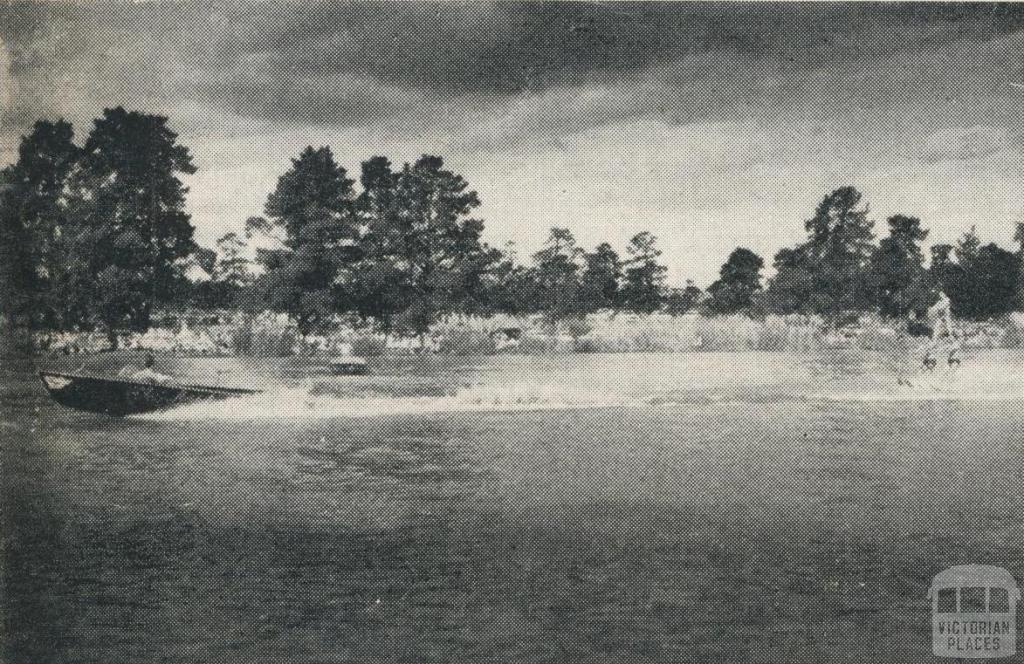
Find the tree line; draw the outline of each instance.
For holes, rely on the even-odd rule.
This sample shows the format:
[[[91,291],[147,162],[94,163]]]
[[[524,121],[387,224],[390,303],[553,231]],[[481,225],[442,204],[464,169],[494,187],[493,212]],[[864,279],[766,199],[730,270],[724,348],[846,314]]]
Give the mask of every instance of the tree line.
[[[875,312],[888,319],[922,318],[941,290],[949,296],[955,317],[985,321],[1024,307],[1024,224],[1018,223],[1014,233],[1019,248],[1011,252],[993,243],[983,244],[973,227],[954,244],[931,245],[931,261],[926,268],[922,245],[929,233],[917,217],[898,214],[886,218],[888,234],[875,245],[873,224],[861,193],[852,187],[841,187],[826,195],[806,223],[807,241],[779,251],[774,258],[775,273],[762,293],[752,279],[741,280],[740,292],[750,293],[750,307],[776,313],[810,313],[838,324],[865,312]],[[723,273],[722,281],[734,282]]]
[[[239,294],[245,308],[288,312],[303,333],[330,326],[339,314],[354,315],[389,333],[424,334],[439,317],[453,313],[482,315],[543,313],[553,320],[577,318],[594,311],[611,308],[651,314],[665,304],[665,266],[661,265],[654,235],[644,232],[632,237],[623,259],[607,242],[588,253],[580,248],[568,228],[552,228],[548,239],[527,265],[520,264],[512,248],[498,249],[482,240],[484,223],[471,215],[481,202],[463,177],[446,168],[441,157],[427,155],[396,168],[386,157],[374,157],[360,164],[359,188],[327,147],[307,148],[294,160],[266,201],[264,215],[247,220],[247,234],[257,242],[261,275]]]
[[[889,235],[876,244],[867,206],[854,187],[842,187],[826,195],[805,224],[806,242],[779,251],[774,258],[775,275],[765,281],[763,258],[740,246],[727,257],[716,281],[703,291],[690,281],[682,288],[668,288],[656,236],[646,231],[634,235],[621,256],[608,242],[588,251],[580,247],[568,228],[553,227],[543,247],[522,264],[511,247],[501,251],[482,242],[483,222],[470,216],[480,201],[462,177],[444,168],[442,158],[426,156],[397,170],[385,157],[376,157],[361,164],[360,193],[328,148],[307,148],[293,163],[267,201],[265,216],[248,220],[248,232],[279,238],[281,248],[260,253],[264,274],[245,292],[248,307],[289,312],[303,329],[315,329],[343,311],[376,321],[381,328],[422,334],[441,314],[543,314],[553,320],[574,319],[600,310],[679,314],[697,310],[707,315],[743,314],[755,316],[795,313],[820,316],[836,326],[869,311],[891,319],[922,318],[941,290],[951,297],[955,316],[987,320],[1021,307],[1024,224],[1017,225],[1018,250],[1014,253],[991,243],[983,245],[972,227],[956,245],[933,245],[931,265],[926,268],[922,245],[928,234],[917,217],[896,214],[887,219]]]
[[[177,175],[194,173],[196,169],[188,149],[178,144],[176,134],[168,128],[166,117],[126,111],[120,107],[106,110],[96,119],[82,147],[75,143],[72,125],[64,121],[38,121],[21,141],[16,162],[0,171],[0,277],[4,282],[2,307],[5,319],[17,326],[38,329],[103,329],[115,343],[118,330],[147,330],[157,306],[167,301],[184,282],[184,262],[197,250],[190,217],[184,210],[186,189]]]
[[[1016,226],[1017,251],[983,243],[972,228],[954,245],[933,245],[927,267],[923,248],[928,232],[917,217],[899,214],[887,218],[888,234],[876,243],[870,212],[857,189],[845,186],[827,194],[805,222],[806,240],[775,253],[772,278],[764,279],[765,260],[742,246],[727,256],[717,279],[704,292],[690,280],[683,287],[669,288],[656,237],[647,231],[634,235],[621,254],[607,242],[585,251],[567,228],[553,228],[539,251],[521,261],[512,246],[497,249],[483,240],[484,222],[473,215],[481,201],[463,177],[446,167],[441,157],[427,155],[398,167],[379,155],[361,163],[357,182],[326,147],[304,149],[292,162],[266,200],[263,216],[248,218],[244,233],[228,233],[211,249],[197,246],[180,176],[196,171],[190,154],[161,116],[117,109],[105,109],[80,147],[66,121],[38,121],[20,143],[17,161],[0,171],[0,262],[4,318],[16,325],[36,329],[105,330],[115,344],[117,332],[147,330],[156,311],[165,307],[234,308],[288,313],[304,333],[326,329],[342,317],[356,317],[388,333],[423,334],[438,318],[451,314],[542,314],[552,321],[575,319],[599,310],[679,314],[696,310],[708,315],[810,314],[837,325],[870,311],[895,320],[922,315],[941,289],[950,296],[955,316],[985,320],[1022,307],[1024,224]],[[212,277],[193,283],[185,274],[196,265]],[[247,257],[249,244],[256,247],[256,270]]]

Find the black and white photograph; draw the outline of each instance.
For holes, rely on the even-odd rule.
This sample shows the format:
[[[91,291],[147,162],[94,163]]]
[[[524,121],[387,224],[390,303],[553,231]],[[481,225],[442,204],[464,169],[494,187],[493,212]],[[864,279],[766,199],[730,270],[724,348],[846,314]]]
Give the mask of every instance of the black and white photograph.
[[[0,663],[353,664],[899,663],[1015,659],[1024,558],[1024,3],[186,0],[0,0]]]

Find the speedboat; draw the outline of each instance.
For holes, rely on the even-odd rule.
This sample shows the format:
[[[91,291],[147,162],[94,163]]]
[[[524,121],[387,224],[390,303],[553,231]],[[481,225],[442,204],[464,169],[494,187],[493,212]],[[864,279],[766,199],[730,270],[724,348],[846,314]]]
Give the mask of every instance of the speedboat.
[[[207,400],[220,400],[236,396],[258,394],[261,390],[168,383],[156,383],[45,371],[39,371],[38,375],[50,396],[61,405],[78,410],[118,417],[162,410],[192,402]]]
[[[329,372],[335,375],[366,375],[368,372],[368,366],[365,359],[359,357],[349,356],[340,356],[331,359],[328,364]]]

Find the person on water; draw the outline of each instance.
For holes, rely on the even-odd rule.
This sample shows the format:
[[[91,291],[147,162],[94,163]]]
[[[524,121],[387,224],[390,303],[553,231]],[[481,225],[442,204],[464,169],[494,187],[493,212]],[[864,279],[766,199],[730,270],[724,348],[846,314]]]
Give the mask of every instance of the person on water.
[[[156,384],[163,384],[170,381],[171,377],[165,374],[158,372],[154,369],[155,359],[153,353],[147,353],[143,362],[143,368],[132,373],[129,373],[130,367],[126,366],[120,373],[129,377],[132,381]]]
[[[949,352],[947,360],[947,364],[950,369],[956,369],[961,366],[960,351],[959,347],[953,347]]]
[[[937,300],[927,311],[927,316],[931,329],[931,339],[923,359],[923,366],[926,371],[934,371],[938,362],[936,355],[947,342],[952,341],[953,345],[947,349],[947,366],[951,369],[957,368],[961,365],[960,348],[961,339],[953,324],[950,298],[943,291],[939,291]]]
[[[952,321],[951,306],[951,301],[943,291],[939,291],[937,302],[928,309],[927,314],[932,330],[932,341],[935,342],[943,337],[954,336],[954,330]]]
[[[960,369],[962,362],[962,352],[965,347],[965,339],[962,333],[958,332],[954,332],[952,336],[953,340],[953,344],[948,348],[947,365],[950,370]]]
[[[923,368],[929,372],[933,372],[937,365],[937,360],[934,355],[932,348],[927,348],[922,363]]]

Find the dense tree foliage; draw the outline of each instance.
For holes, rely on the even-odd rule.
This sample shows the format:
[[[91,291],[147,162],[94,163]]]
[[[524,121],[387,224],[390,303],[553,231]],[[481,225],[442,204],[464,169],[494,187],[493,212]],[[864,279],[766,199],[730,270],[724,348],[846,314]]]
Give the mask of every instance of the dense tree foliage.
[[[851,312],[868,310],[871,306],[867,266],[874,249],[872,227],[867,208],[861,204],[862,194],[852,187],[842,187],[829,193],[818,205],[813,216],[804,223],[808,236],[806,242],[791,249],[783,249],[776,254],[774,264],[776,274],[769,285],[766,301],[769,309],[779,313],[812,313],[820,315],[834,325]]]
[[[770,280],[765,299],[768,311],[779,314],[789,314],[793,313],[806,314],[818,313],[813,297],[816,287],[813,265],[804,246],[798,246],[794,248],[783,248],[776,253],[773,263],[775,274]]]
[[[814,290],[811,297],[814,309],[835,323],[845,312],[864,309],[868,302],[865,291],[865,267],[872,251],[872,223],[867,216],[867,208],[861,205],[862,194],[852,187],[843,187],[833,191],[824,198],[811,218],[804,223],[809,236],[804,248],[814,278]]]
[[[441,157],[425,155],[412,164],[406,164],[398,171],[393,171],[386,159],[378,157],[363,164],[363,194],[360,199],[361,220],[366,230],[359,243],[358,259],[346,265],[340,279],[354,295],[361,315],[375,318],[382,327],[423,335],[439,316],[450,313],[486,311],[487,301],[483,294],[487,274],[499,260],[500,254],[482,242],[483,222],[468,215],[481,204],[476,193],[461,176],[445,168]]]
[[[625,261],[624,280],[620,293],[621,306],[625,309],[637,313],[649,314],[659,310],[664,304],[666,267],[658,262],[662,252],[656,246],[657,238],[649,232],[641,232],[632,237],[626,251],[629,258]]]
[[[278,248],[263,248],[258,254],[265,271],[253,287],[249,305],[289,313],[304,334],[330,326],[339,314],[353,314],[376,323],[381,330],[423,335],[438,317],[451,313],[485,313],[510,304],[498,294],[494,276],[502,268],[501,253],[482,242],[483,222],[469,216],[480,202],[463,177],[445,168],[442,158],[426,155],[396,171],[385,157],[374,157],[362,163],[359,194],[343,168],[336,163],[329,148],[308,148],[297,158],[268,199],[264,217],[248,220],[249,233],[277,239]],[[506,265],[509,278],[516,272],[514,266]]]
[[[977,319],[987,319],[1005,314],[1014,309],[1019,271],[1019,259],[1014,253],[990,243],[979,247],[969,260],[963,260],[960,264],[961,271],[960,284],[956,291],[957,299],[953,301],[954,312],[966,318]]]
[[[254,299],[260,306],[290,314],[303,334],[324,327],[343,306],[342,292],[335,281],[338,270],[359,234],[359,226],[355,209],[354,181],[347,177],[346,170],[337,164],[330,149],[307,147],[292,163],[292,167],[279,178],[276,189],[269,195],[265,207],[266,220],[250,220],[250,228],[281,239],[280,248],[264,250],[260,255],[265,271],[255,284]]]
[[[204,310],[220,310],[236,308],[242,304],[242,294],[253,281],[252,262],[244,256],[247,250],[244,238],[237,233],[232,232],[224,235],[216,241],[217,250],[199,248],[193,253],[192,260],[209,278],[202,278],[183,284],[177,304],[179,308],[193,307]]]
[[[0,305],[14,323],[29,327],[62,326],[66,307],[59,293],[64,290],[63,249],[68,231],[67,191],[69,180],[78,162],[80,150],[73,142],[73,127],[65,121],[38,121],[20,143],[17,162],[0,171],[0,278],[3,285]]]
[[[167,126],[166,117],[117,109],[108,109],[97,119],[82,148],[74,146],[72,127],[64,121],[38,122],[20,144],[18,163],[3,170],[2,211],[5,277],[14,283],[4,309],[15,323],[65,329],[104,328],[113,343],[119,330],[146,330],[155,307],[171,302],[183,279],[184,260],[196,249],[190,217],[184,210],[186,190],[178,175],[196,172],[189,153]]]
[[[929,281],[935,288],[943,290],[950,297],[953,314],[958,317],[981,320],[1003,315],[1017,308],[1022,264],[1020,252],[1011,252],[991,243],[984,245],[973,227],[969,232],[963,235],[955,246],[946,244],[933,245]]]
[[[510,245],[500,256],[494,266],[485,277],[479,298],[484,304],[481,312],[486,314],[505,313],[513,315],[523,315],[537,312],[537,305],[534,298],[537,290],[535,275],[533,270],[518,263],[514,248]]]
[[[246,247],[244,239],[238,234],[233,231],[220,237],[217,241],[216,258],[209,272],[213,280],[229,284],[235,287],[243,287],[252,281],[252,271],[251,262],[245,256]]]
[[[171,300],[182,275],[181,261],[196,249],[190,217],[184,210],[186,189],[177,175],[196,172],[187,148],[176,143],[177,135],[168,128],[166,117],[126,111],[121,107],[105,110],[94,126],[84,146],[73,191],[76,220],[75,255],[80,259],[72,276],[73,292],[85,294],[91,319],[113,336],[117,329],[147,330],[154,307]]]
[[[955,295],[959,276],[959,268],[954,259],[954,246],[946,243],[931,245],[930,251],[931,255],[927,278],[929,284],[934,289],[945,292],[949,296]]]
[[[903,318],[912,312],[927,308],[927,302],[929,285],[925,279],[924,256],[920,245],[927,237],[929,231],[922,229],[919,218],[900,215],[895,215],[888,218],[889,236],[883,239],[871,256],[868,267],[867,286],[871,300],[882,316],[890,318]]]
[[[665,301],[664,312],[672,316],[678,316],[686,314],[693,310],[701,301],[704,296],[703,290],[696,286],[694,280],[687,280],[685,286],[680,289],[671,289],[665,297]]]
[[[829,194],[818,207],[813,218],[807,222],[808,241],[796,247],[782,249],[775,256],[775,274],[766,293],[766,303],[769,310],[779,313],[811,313],[821,315],[836,325],[844,315],[874,311],[887,318],[900,319],[923,314],[937,299],[940,290],[951,299],[953,316],[979,320],[1001,316],[1019,306],[1020,278],[1022,267],[1021,252],[1013,253],[992,244],[983,245],[974,228],[962,236],[956,245],[936,244],[931,247],[930,267],[925,268],[922,244],[929,234],[917,217],[895,214],[888,219],[889,235],[876,246],[871,243],[871,223],[857,191],[845,186]],[[1018,229],[1019,241],[1024,237],[1024,231]]]
[[[613,309],[619,304],[619,285],[623,275],[621,262],[618,254],[609,243],[600,243],[593,252],[584,253],[584,267],[581,277],[579,296],[581,309],[588,313],[605,309]]]
[[[761,290],[761,271],[764,266],[764,260],[751,250],[742,247],[734,250],[720,269],[720,278],[708,288],[707,310],[714,314],[731,314],[751,310]]]
[[[541,250],[534,254],[533,280],[535,285],[534,296],[535,310],[546,313],[553,321],[578,316],[581,312],[581,304],[579,296],[581,263],[583,259],[583,250],[578,247],[574,237],[567,228],[552,228],[548,238]]]

